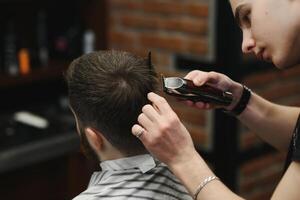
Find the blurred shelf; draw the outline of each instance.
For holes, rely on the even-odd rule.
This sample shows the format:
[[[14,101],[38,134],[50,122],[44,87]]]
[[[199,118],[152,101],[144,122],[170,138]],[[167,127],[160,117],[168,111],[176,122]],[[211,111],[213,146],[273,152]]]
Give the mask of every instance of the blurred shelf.
[[[63,71],[67,69],[69,62],[65,61],[51,61],[48,66],[46,66],[34,69],[28,74],[26,75],[10,76],[4,75],[0,75],[0,89],[5,88],[19,86],[26,84],[34,83],[34,82],[51,80],[55,78],[63,77]]]
[[[16,3],[28,3],[36,1],[34,0],[0,0],[0,4],[3,3],[11,3],[9,4]]]
[[[9,171],[17,169],[40,162],[48,160],[64,155],[75,152],[79,151],[79,138],[76,132],[70,132],[61,134],[51,137],[47,137],[43,139],[20,145],[16,147],[0,151],[0,174]]]

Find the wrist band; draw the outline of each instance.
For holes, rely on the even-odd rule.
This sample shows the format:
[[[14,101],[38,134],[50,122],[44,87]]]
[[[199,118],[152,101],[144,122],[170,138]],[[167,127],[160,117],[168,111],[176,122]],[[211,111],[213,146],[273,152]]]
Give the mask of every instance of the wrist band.
[[[234,115],[238,115],[242,113],[245,109],[246,108],[251,96],[251,90],[244,85],[243,86],[243,90],[242,95],[239,101],[234,108],[230,111],[228,112]]]
[[[203,188],[209,183],[214,180],[219,180],[219,178],[215,176],[210,176],[206,178],[205,178],[203,182],[200,183],[200,184],[197,188],[193,196],[193,199],[196,200],[198,195]]]

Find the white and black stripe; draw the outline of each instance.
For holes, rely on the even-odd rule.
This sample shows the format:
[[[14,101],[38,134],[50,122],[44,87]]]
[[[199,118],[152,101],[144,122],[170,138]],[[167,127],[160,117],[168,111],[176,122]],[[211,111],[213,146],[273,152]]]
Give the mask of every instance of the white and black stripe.
[[[121,200],[134,199],[149,200],[192,200],[192,198],[176,177],[172,174],[168,168],[163,164],[154,160],[149,154],[125,158],[112,161],[106,161],[101,164],[103,171],[94,173],[91,178],[88,188],[78,196],[73,199],[76,200],[96,200],[100,199]]]

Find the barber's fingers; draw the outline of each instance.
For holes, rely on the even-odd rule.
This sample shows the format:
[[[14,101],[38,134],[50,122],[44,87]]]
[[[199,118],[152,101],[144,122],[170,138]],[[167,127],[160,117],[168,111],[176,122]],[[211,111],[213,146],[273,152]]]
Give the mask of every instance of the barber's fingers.
[[[155,108],[151,105],[148,104],[146,105],[142,108],[142,112],[152,121],[154,122],[159,120],[160,118],[160,116],[158,112],[159,112],[157,108]]]
[[[208,77],[207,72],[199,71],[200,70],[195,70],[190,72],[185,76],[185,80],[186,79],[192,80],[195,85],[200,86],[207,82],[208,81]]]
[[[159,110],[157,111],[161,113],[159,114],[171,112],[172,110],[170,106],[165,99],[165,98],[162,97],[152,92],[148,93],[148,99],[153,103],[153,107],[154,107]]]
[[[147,132],[141,125],[137,124],[135,124],[134,126],[133,124],[132,131],[131,129],[133,135],[135,136],[142,141],[146,141],[147,139]]]
[[[153,130],[149,129],[149,132],[148,130],[145,126],[144,128],[141,124],[134,124],[131,131],[132,131],[132,134],[138,138],[144,144],[146,148],[148,148],[152,145],[154,144],[155,140],[154,141],[155,135],[156,134],[152,134],[156,131],[153,132]]]
[[[211,71],[212,72],[208,72],[207,75],[207,80],[209,83],[216,84],[226,77],[227,76],[225,76],[222,74],[217,72]]]
[[[222,78],[220,73],[218,73],[213,71],[209,72],[205,72],[197,70],[193,70],[195,71],[192,71],[185,76],[186,79],[192,80],[195,85],[200,86],[206,83],[211,84],[217,84],[220,79]]]
[[[198,73],[204,74],[202,73],[206,73],[198,70],[194,70],[190,72],[183,78],[187,79],[192,80],[200,74]]]
[[[137,120],[140,125],[146,128],[147,128],[151,127],[153,123],[148,117],[149,116],[147,116],[143,113],[141,113],[138,117],[138,119]]]

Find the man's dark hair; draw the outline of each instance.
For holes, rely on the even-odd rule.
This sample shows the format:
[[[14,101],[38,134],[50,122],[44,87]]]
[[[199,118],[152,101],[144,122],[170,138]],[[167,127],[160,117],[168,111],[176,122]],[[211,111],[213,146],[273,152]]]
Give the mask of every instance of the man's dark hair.
[[[80,123],[83,127],[90,127],[100,131],[111,144],[118,149],[128,155],[133,155],[145,151],[144,147],[138,139],[131,134],[131,127],[135,124],[143,106],[148,103],[147,94],[152,91],[156,91],[158,84],[157,76],[149,60],[141,58],[130,53],[121,51],[99,51],[84,55],[74,60],[70,65],[66,73],[66,78],[68,85],[69,97],[70,105],[74,111]]]

